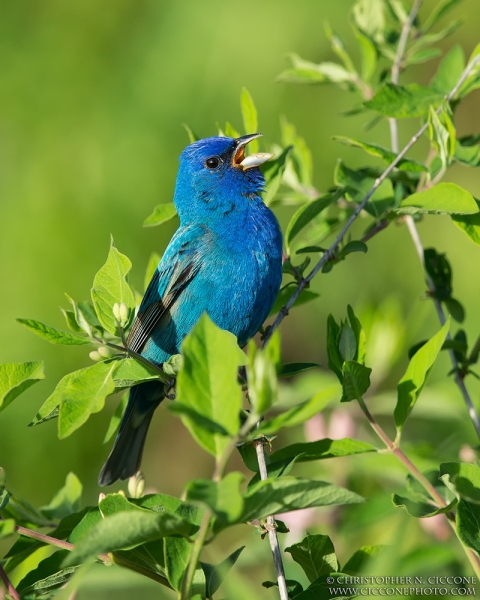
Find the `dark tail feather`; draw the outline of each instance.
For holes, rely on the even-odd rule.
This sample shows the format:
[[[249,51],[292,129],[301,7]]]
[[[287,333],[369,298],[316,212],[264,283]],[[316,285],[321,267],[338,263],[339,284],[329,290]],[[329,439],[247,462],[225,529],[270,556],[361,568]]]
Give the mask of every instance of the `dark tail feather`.
[[[111,452],[100,473],[98,481],[101,486],[110,485],[119,479],[123,480],[132,476],[139,470],[148,429],[155,409],[164,397],[164,385],[156,380],[137,385],[131,388],[127,409],[123,418],[120,429]]]

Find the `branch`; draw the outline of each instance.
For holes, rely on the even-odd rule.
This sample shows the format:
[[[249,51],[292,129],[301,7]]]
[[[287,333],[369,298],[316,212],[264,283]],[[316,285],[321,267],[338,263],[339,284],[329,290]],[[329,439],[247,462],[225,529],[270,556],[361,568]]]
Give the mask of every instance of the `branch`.
[[[432,484],[428,480],[410,460],[395,442],[391,440],[382,428],[376,421],[370,412],[362,397],[356,399],[357,400],[363,413],[364,413],[372,428],[386,446],[425,489],[439,508],[446,508],[448,505]],[[480,577],[480,559],[473,550],[465,546],[459,538],[456,530],[455,517],[452,513],[446,513],[445,515],[456,536],[459,540],[476,575]]]
[[[277,576],[277,581],[281,600],[288,600],[288,592],[286,584],[285,575],[278,539],[277,534],[275,519],[273,515],[267,516],[267,530],[275,568]],[[268,474],[266,464],[264,446],[264,439],[255,440],[254,445],[256,451],[259,467],[261,480],[265,480],[268,478]]]
[[[426,271],[424,263],[424,249],[414,221],[410,214],[404,218],[421,263],[425,271],[426,281],[438,315],[441,325],[445,324],[446,318],[441,302],[436,297],[436,286]],[[401,65],[411,28],[422,3],[422,0],[415,0],[414,4],[407,20],[403,26],[391,74],[391,82],[398,85]],[[480,420],[459,369],[459,365],[453,350],[449,348],[449,355],[455,374],[455,381],[461,393],[477,435],[480,439]],[[398,127],[396,118],[389,118],[391,138],[391,147],[394,152],[398,152]],[[478,56],[465,70],[454,89],[447,97],[447,102],[452,99],[472,69],[478,61]],[[445,173],[441,171],[428,187],[433,187]],[[449,332],[446,339],[452,340]]]
[[[401,66],[403,59],[409,35],[414,21],[422,4],[422,0],[415,0],[413,7],[406,21],[403,26],[400,37],[394,62],[392,68],[391,75],[391,79],[394,84],[398,84],[399,80]],[[392,150],[397,154],[399,150],[399,146],[397,120],[394,118],[389,118]]]
[[[11,582],[1,564],[0,565],[0,577],[2,580],[5,586],[6,590],[13,600],[20,600],[20,596]]]
[[[205,543],[213,514],[208,507],[204,512],[198,533],[195,539],[186,572],[182,583],[181,594],[180,596],[181,600],[188,600],[194,576],[202,549]],[[220,481],[228,461],[236,446],[248,435],[252,428],[258,421],[259,417],[251,413],[240,429],[237,435],[231,438],[229,443],[223,451],[221,456],[217,459],[215,468],[211,479],[216,482]],[[287,595],[286,600],[289,600]]]
[[[424,258],[424,249],[417,229],[414,220],[409,214],[405,220],[420,261],[424,269],[427,285],[430,291],[429,295],[432,299],[440,322],[442,327],[446,321],[446,317],[441,303],[436,296],[436,288],[433,281],[425,269]],[[480,419],[466,386],[457,360],[453,349],[449,349],[448,351],[455,375],[454,380],[460,391],[467,407],[469,415],[478,437],[480,438]],[[446,339],[451,341],[452,337],[449,331]]]
[[[351,215],[334,241],[307,276],[299,281],[295,290],[284,307],[280,311],[272,325],[265,336],[263,346],[266,345],[273,334],[294,304],[301,292],[310,282],[321,269],[332,257],[348,231],[376,190],[396,167],[400,161],[415,144],[428,128],[428,123],[427,121],[409,141],[395,159],[377,179],[369,191]],[[455,86],[445,98],[445,102],[450,102],[454,98],[461,86],[475,66],[480,63],[480,55],[478,55],[465,69]],[[437,114],[441,113],[442,107],[440,106],[436,111]]]

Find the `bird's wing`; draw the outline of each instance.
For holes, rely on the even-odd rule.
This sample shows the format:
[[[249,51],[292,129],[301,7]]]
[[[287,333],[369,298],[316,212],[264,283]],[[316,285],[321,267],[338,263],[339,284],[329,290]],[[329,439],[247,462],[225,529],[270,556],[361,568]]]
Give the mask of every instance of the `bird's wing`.
[[[147,289],[139,309],[137,316],[128,336],[127,344],[130,349],[140,353],[162,317],[174,304],[180,293],[199,271],[206,241],[205,236],[205,229],[191,228],[180,229],[170,243]]]

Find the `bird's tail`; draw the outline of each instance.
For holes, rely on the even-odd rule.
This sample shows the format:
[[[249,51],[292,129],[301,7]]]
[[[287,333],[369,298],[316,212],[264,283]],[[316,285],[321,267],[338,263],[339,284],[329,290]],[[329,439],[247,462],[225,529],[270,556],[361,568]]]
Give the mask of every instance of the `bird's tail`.
[[[164,384],[158,381],[150,381],[131,387],[127,408],[122,420],[119,432],[115,440],[114,445],[101,471],[98,479],[99,485],[104,486],[110,485],[119,479],[124,480],[135,474],[139,469],[148,428],[154,411],[164,397]]]

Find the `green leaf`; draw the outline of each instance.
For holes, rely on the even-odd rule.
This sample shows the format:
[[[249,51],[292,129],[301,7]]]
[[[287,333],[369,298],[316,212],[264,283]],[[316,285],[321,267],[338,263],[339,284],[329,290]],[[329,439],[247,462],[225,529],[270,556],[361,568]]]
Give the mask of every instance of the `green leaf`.
[[[363,365],[366,353],[366,336],[361,324],[358,318],[357,318],[351,305],[347,305],[347,312],[350,325],[354,333],[356,342],[356,347],[355,360],[356,360]]]
[[[286,579],[285,581],[287,589],[288,594],[288,598],[293,600],[293,598],[297,597],[302,591],[303,593],[303,588],[301,584],[295,580],[290,579]],[[268,589],[274,587],[278,587],[278,581],[266,581],[262,582],[262,586]]]
[[[88,338],[63,331],[57,329],[46,325],[38,321],[31,319],[23,319],[17,318],[16,320],[27,327],[31,331],[37,335],[53,344],[64,345],[79,345],[92,343]]]
[[[288,378],[311,369],[320,367],[319,363],[304,363],[299,363],[282,364],[278,370],[277,375],[280,378]]]
[[[189,406],[182,403],[177,400],[167,408],[175,415],[183,417],[194,423],[201,428],[208,432],[228,437],[229,433],[225,428],[218,423],[210,419]]]
[[[349,325],[344,324],[341,330],[338,347],[340,354],[344,361],[350,361],[354,360],[357,354],[357,346],[355,334]]]
[[[266,192],[263,197],[264,203],[268,206],[273,202],[280,186],[291,153],[293,149],[293,146],[288,146],[287,148],[283,149],[279,156],[265,163],[262,167],[262,172],[265,178],[266,184],[265,183]]]
[[[268,461],[268,478],[272,479],[285,476],[289,474],[298,458],[298,456],[294,456],[287,459],[275,462]],[[256,469],[257,471],[253,478],[250,480],[247,487],[250,488],[258,483],[261,479],[261,475],[260,475],[258,462],[257,460]]]
[[[354,5],[352,10],[352,14],[354,22],[358,28],[376,42],[383,42],[386,23],[385,10],[386,6],[383,0],[357,0]]]
[[[209,420],[219,424],[231,437],[237,434],[239,427],[239,414],[241,406],[241,391],[237,381],[238,366],[245,363],[245,356],[238,347],[236,337],[232,334],[217,327],[205,313],[182,344],[182,354],[184,358],[184,366],[177,378],[177,401]],[[213,433],[184,413],[181,418],[193,436],[203,448],[218,458],[229,442],[228,437]]]
[[[159,373],[154,368],[150,368],[134,359],[130,358],[126,358],[124,359],[116,360],[110,364],[114,364],[113,379],[116,391],[132,387],[134,385],[147,381],[151,381],[159,378]]]
[[[332,139],[345,145],[362,149],[370,155],[383,159],[387,164],[391,164],[396,159],[397,154],[387,149],[377,145],[363,142],[343,136],[333,136]],[[428,172],[427,168],[419,162],[405,158],[402,158],[397,165],[397,168],[404,171],[417,172]]]
[[[24,363],[8,363],[0,364],[0,412],[6,408],[9,404],[30,387],[39,381],[45,378],[43,362],[28,362]]]
[[[155,226],[163,224],[173,219],[177,214],[175,206],[173,202],[169,202],[167,203],[163,203],[156,206],[151,214],[147,217],[143,223],[143,226],[146,227]]]
[[[235,551],[219,564],[213,565],[207,563],[201,562],[201,566],[205,574],[206,582],[206,594],[207,598],[211,598],[218,589],[228,573],[237,561],[245,546],[242,546]]]
[[[337,376],[340,382],[343,383],[343,359],[338,348],[338,342],[340,334],[340,328],[331,314],[327,318],[327,344],[328,366]]]
[[[240,487],[244,479],[243,473],[235,472],[231,472],[218,482],[200,479],[192,481],[187,485],[186,492],[186,498],[187,502],[197,503],[203,506],[210,508],[220,522],[225,523],[233,523],[237,521],[241,514],[243,509],[243,499],[241,494]]]
[[[420,48],[416,49],[412,48],[408,53],[405,59],[404,64],[405,67],[415,64],[421,64],[429,61],[442,55],[442,51],[437,48]]]
[[[182,124],[187,133],[189,140],[190,143],[194,143],[194,142],[198,141],[199,137],[196,134],[187,124],[184,123]]]
[[[121,304],[124,303],[131,310],[135,308],[135,302],[133,293],[126,280],[126,277],[131,268],[131,262],[127,257],[119,252],[115,246],[112,238],[109,252],[106,263],[100,269],[95,276],[91,293],[94,306],[99,320],[101,324],[106,330],[115,335],[117,331],[116,321],[113,314],[113,307],[115,303]]]
[[[432,145],[441,161],[443,171],[447,169],[451,162],[455,151],[456,135],[455,129],[451,117],[451,111],[448,104],[445,104],[439,116],[431,105],[429,108],[428,121],[429,125],[428,130]]]
[[[250,341],[248,345],[248,354],[249,360],[246,369],[249,388],[249,399],[257,415],[262,415],[269,409],[276,399],[277,395],[276,355],[277,349],[276,345],[269,342],[264,350],[257,348],[254,342]]]
[[[82,485],[78,477],[73,473],[71,472],[67,475],[64,487],[57,493],[48,505],[41,508],[41,512],[48,518],[53,519],[61,519],[66,516],[79,511],[81,506]]]
[[[236,138],[240,137],[240,134],[228,121],[225,126],[224,132],[225,136]]]
[[[429,503],[425,502],[412,500],[408,498],[393,494],[392,499],[393,504],[397,507],[404,508],[409,515],[418,518],[428,518],[440,514],[450,512],[456,503],[456,499],[451,502],[448,506],[441,508],[436,507]]]
[[[42,596],[52,590],[59,588],[69,581],[73,575],[80,567],[75,565],[63,570],[61,566],[63,561],[68,555],[70,551],[64,550],[60,550],[40,562],[37,567],[26,575],[17,586],[17,591],[24,597],[28,597],[32,592],[36,598],[37,595]]]
[[[312,84],[327,83],[346,84],[350,86],[356,81],[357,75],[349,71],[340,64],[332,62],[325,62],[318,64],[307,61],[292,53],[290,56],[293,68],[286,70],[279,75],[278,80],[280,81],[296,83],[308,83]]]
[[[131,503],[141,507],[148,508],[156,512],[168,512],[176,514],[193,525],[199,526],[201,523],[203,511],[196,506],[183,502],[177,498],[163,494],[150,494],[138,499],[131,499]]]
[[[450,10],[463,0],[439,0],[434,6],[433,10],[427,18],[422,28],[422,32],[425,32],[429,30],[435,25],[437,21],[441,18]]]
[[[377,556],[384,547],[380,545],[375,545],[373,546],[364,546],[354,553],[343,567],[342,571],[347,574],[353,575],[364,572],[366,565],[370,559]]]
[[[281,478],[261,481],[247,491],[244,495],[244,507],[243,512],[238,522],[243,522],[262,519],[272,514],[286,512],[316,506],[359,503],[364,501],[362,497],[346,489],[325,482],[288,476]]]
[[[459,97],[464,97],[472,91],[480,87],[480,64],[478,61],[472,69],[471,69],[470,73],[461,86],[460,90],[458,94]],[[471,64],[475,59],[476,61],[480,52],[480,42],[474,49],[470,57],[469,56],[468,64]]]
[[[183,579],[188,567],[193,547],[193,545],[183,538],[173,537],[165,537],[163,541],[164,547],[165,569],[168,580],[173,589],[180,590],[182,585]]]
[[[478,553],[480,553],[480,529],[479,525],[480,521],[480,505],[478,504],[469,502],[461,498],[456,507],[456,528],[459,539],[467,546],[473,549]]]
[[[252,98],[247,89],[243,86],[241,93],[240,102],[245,134],[252,134],[258,132],[258,121],[256,108]],[[253,140],[249,145],[253,154],[258,151],[258,140]]]
[[[102,410],[106,397],[114,392],[115,388],[112,376],[116,366],[115,361],[98,363],[86,368],[67,374],[57,385],[54,391],[43,406],[44,412],[55,405],[60,405],[59,411],[58,434],[60,439],[67,437],[87,421],[90,415]]]
[[[406,420],[417,400],[422,390],[437,356],[440,351],[449,331],[450,324],[449,319],[437,334],[436,334],[424,345],[420,348],[412,358],[405,374],[400,381],[398,385],[398,394],[397,403],[394,412],[395,423],[398,431],[401,431]]]
[[[463,48],[458,44],[451,49],[445,56],[438,67],[437,71],[430,84],[432,88],[441,93],[446,95],[454,88],[465,68],[465,58]]]
[[[275,433],[284,427],[292,427],[302,423],[309,419],[316,414],[320,412],[339,395],[339,389],[337,385],[333,385],[315,395],[308,401],[300,404],[272,418],[261,423],[259,427],[255,431],[255,436],[262,435],[269,435]]]
[[[474,134],[476,135],[466,136],[456,140],[455,149],[454,160],[462,164],[474,168],[480,166],[480,134]]]
[[[125,393],[122,397],[115,411],[112,416],[106,433],[103,442],[105,444],[112,439],[112,437],[118,433],[123,415],[126,409],[128,403],[129,393]]]
[[[450,490],[454,492],[458,497],[475,504],[480,504],[480,468],[478,465],[469,463],[459,463],[453,462],[451,463],[444,463],[440,465],[440,478]]]
[[[469,238],[476,244],[480,245],[480,212],[470,215],[452,215],[451,217],[453,221],[460,229],[464,231]],[[480,202],[477,200],[475,200],[478,209],[480,210]]]
[[[290,253],[290,249],[293,239],[314,219],[326,208],[336,201],[341,194],[342,193],[326,194],[315,200],[309,202],[296,211],[289,223],[285,235],[285,241],[287,249],[287,253]]]
[[[69,554],[62,565],[66,567],[84,562],[88,559],[102,553],[128,548],[171,535],[189,535],[192,526],[183,519],[171,514],[132,510],[120,512],[102,520],[94,525],[88,532],[76,545],[74,551]]]
[[[419,117],[427,114],[430,105],[437,107],[443,100],[443,95],[432,89],[413,83],[402,86],[391,83],[385,83],[376,93],[372,98],[363,104],[368,108],[374,110],[387,117],[400,118]]]
[[[15,524],[16,526],[15,519],[8,518],[4,520],[0,520],[0,541],[9,537],[16,533]]]
[[[474,214],[478,213],[479,208],[475,200],[470,193],[454,183],[440,183],[424,191],[412,194],[403,200],[396,212],[403,214],[428,213],[431,214]]]
[[[270,312],[269,316],[274,316],[286,305],[293,293],[296,286],[295,282],[290,282],[281,288],[278,294],[273,307]],[[303,289],[291,308],[297,307],[307,303],[319,297],[319,294],[308,289]]]
[[[289,552],[294,560],[302,567],[310,582],[314,581],[323,574],[327,574],[338,571],[339,567],[333,544],[328,535],[307,535],[302,541],[291,546],[285,549],[285,552]]]
[[[374,184],[377,177],[376,172],[370,169],[351,169],[341,160],[339,160],[335,169],[334,175],[335,185],[347,186],[348,190],[345,193],[346,198],[357,203],[361,202]],[[394,192],[391,179],[387,179],[380,184],[364,209],[376,218],[379,218],[395,204]]]
[[[371,80],[375,72],[378,59],[378,55],[376,47],[372,40],[360,30],[356,27],[353,27],[354,33],[360,46],[362,61],[362,79],[367,82]]]
[[[354,400],[360,400],[366,392],[370,386],[370,377],[371,369],[355,361],[345,361],[343,365],[343,396],[341,402],[346,402]]]
[[[294,457],[298,457],[296,462],[304,462],[323,459],[353,455],[368,452],[378,452],[377,448],[366,442],[354,440],[350,438],[346,438],[338,440],[333,440],[326,438],[314,442],[298,443],[292,444],[274,452],[270,456],[270,460],[273,462],[284,460]]]

